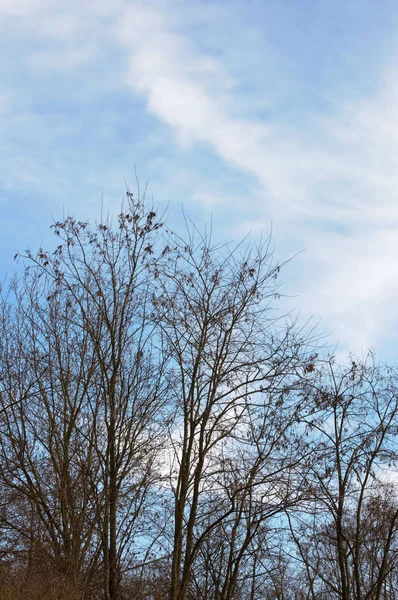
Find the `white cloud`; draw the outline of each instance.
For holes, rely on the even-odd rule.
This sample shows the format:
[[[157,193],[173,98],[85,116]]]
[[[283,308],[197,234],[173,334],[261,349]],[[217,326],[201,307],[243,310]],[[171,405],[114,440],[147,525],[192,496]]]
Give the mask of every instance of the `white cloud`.
[[[254,153],[268,139],[268,128],[263,124],[240,121],[228,115],[223,109],[220,96],[229,92],[233,84],[224,71],[215,61],[207,57],[197,56],[187,41],[180,36],[167,30],[160,12],[137,5],[126,10],[120,20],[118,32],[120,39],[129,51],[129,71],[127,75],[130,85],[147,97],[148,107],[155,115],[176,129],[177,133],[185,142],[200,141],[210,143],[220,155],[240,168],[244,168],[256,174],[262,162],[260,157],[255,157]],[[218,93],[213,93],[216,84]],[[222,90],[222,82],[227,89]]]
[[[49,2],[45,0],[1,0],[0,7],[0,17],[23,17],[31,15],[37,15],[37,11],[41,9],[46,8],[49,4]]]
[[[255,175],[264,188],[264,203],[257,206],[259,222],[270,213],[276,219],[279,239],[282,235],[293,236],[299,246],[306,245],[315,278],[313,282],[310,273],[303,274],[302,285],[307,291],[302,296],[304,310],[325,316],[334,329],[333,333],[355,347],[371,345],[383,336],[396,309],[395,298],[398,291],[398,207],[397,203],[398,181],[398,79],[394,70],[385,79],[383,88],[372,97],[345,104],[343,99],[333,116],[313,121],[314,131],[310,134],[298,129],[287,130],[271,123],[233,117],[233,83],[221,66],[212,62],[212,70],[220,74],[218,93],[213,93],[212,83],[200,69],[205,59],[183,35],[179,34],[168,13],[134,4],[127,9],[119,23],[118,34],[129,54],[128,81],[132,88],[146,97],[148,109],[175,130],[178,139],[184,143],[205,142],[224,160]],[[347,227],[344,234],[333,233],[333,228]]]

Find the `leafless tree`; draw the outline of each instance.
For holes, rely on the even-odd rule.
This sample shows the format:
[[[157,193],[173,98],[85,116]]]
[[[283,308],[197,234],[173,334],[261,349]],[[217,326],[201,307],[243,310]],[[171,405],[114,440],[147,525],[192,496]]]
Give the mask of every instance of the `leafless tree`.
[[[11,303],[4,297],[2,312],[2,379],[1,400],[2,451],[1,462],[3,479],[9,487],[17,489],[31,502],[49,540],[53,556],[73,565],[73,570],[87,574],[87,557],[96,564],[101,557],[104,579],[105,599],[117,599],[123,564],[131,561],[137,521],[146,508],[152,484],[157,475],[155,457],[159,449],[162,421],[161,410],[167,399],[162,377],[162,355],[154,349],[153,323],[149,319],[154,269],[157,261],[153,248],[160,225],[153,210],[146,210],[141,200],[135,201],[129,193],[115,230],[109,221],[90,226],[71,217],[53,226],[60,243],[52,254],[40,248],[38,254],[25,254],[26,272],[23,282],[13,284],[14,299]]]
[[[236,512],[238,503],[251,502],[255,522],[258,501],[253,498],[261,496],[260,483],[264,473],[260,468],[266,461],[267,449],[261,447],[261,428],[267,428],[266,423],[257,427],[250,415],[259,400],[265,422],[275,406],[269,398],[282,390],[303,360],[308,360],[309,345],[298,335],[293,325],[288,326],[274,309],[277,301],[277,278],[280,268],[272,264],[268,241],[253,250],[212,245],[211,235],[199,235],[195,227],[188,229],[188,241],[172,237],[172,260],[165,265],[162,292],[156,299],[158,320],[161,325],[165,347],[168,357],[168,379],[174,398],[175,416],[170,436],[171,484],[174,495],[171,588],[170,599],[186,600],[192,576],[194,563],[205,539]],[[219,460],[228,445],[241,446],[240,439],[245,435],[251,435],[259,453],[244,475],[243,490],[240,482],[229,493],[229,502],[223,509],[215,488],[215,472],[229,468]],[[272,439],[283,434],[283,429],[272,433]],[[231,589],[224,598],[231,597],[234,584],[231,580]],[[251,541],[251,532],[245,545]]]
[[[398,413],[396,370],[376,364],[371,356],[362,361],[351,357],[348,367],[317,356],[317,337],[307,325],[302,328],[279,308],[279,264],[274,262],[268,239],[258,245],[220,245],[188,223],[184,239],[169,230],[146,203],[129,192],[115,224],[108,218],[90,225],[71,216],[53,226],[57,241],[54,251],[24,252],[25,273],[0,291],[0,595],[11,598],[81,600],[274,600],[397,600],[398,505],[396,487]]]
[[[314,450],[310,466],[312,481],[309,485],[313,498],[298,520],[290,519],[291,534],[306,570],[310,598],[326,597],[347,600],[380,600],[383,596],[387,579],[392,567],[396,565],[397,506],[395,493],[387,480],[396,473],[398,455],[396,445],[398,418],[398,397],[395,371],[376,365],[371,354],[364,362],[351,358],[347,367],[337,367],[332,359],[326,361],[325,368],[303,388],[303,394],[313,398],[313,408],[305,420],[309,435],[314,441]]]

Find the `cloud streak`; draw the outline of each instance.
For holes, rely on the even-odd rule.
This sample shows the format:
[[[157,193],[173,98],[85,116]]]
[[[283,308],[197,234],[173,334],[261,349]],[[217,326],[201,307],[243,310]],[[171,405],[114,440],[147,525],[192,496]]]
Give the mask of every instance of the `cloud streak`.
[[[298,126],[287,129],[271,121],[236,118],[233,113],[233,86],[224,66],[202,54],[179,32],[167,13],[138,5],[125,10],[118,27],[118,36],[130,56],[127,79],[133,90],[146,98],[148,110],[174,130],[178,140],[183,144],[206,143],[227,162],[254,175],[264,190],[263,204],[257,204],[258,217],[271,214],[279,227],[278,237],[289,235],[306,247],[314,272],[319,274],[314,282],[308,274],[303,280],[306,289],[301,297],[306,312],[324,314],[333,327],[334,334],[346,341],[349,331],[353,347],[371,345],[383,337],[395,311],[395,297],[398,291],[398,276],[395,257],[398,253],[398,212],[396,195],[398,190],[398,139],[397,80],[395,72],[386,74],[381,87],[370,96],[335,106],[333,114],[321,117],[314,114],[312,131],[309,135]],[[204,64],[219,75],[219,94],[214,94]]]

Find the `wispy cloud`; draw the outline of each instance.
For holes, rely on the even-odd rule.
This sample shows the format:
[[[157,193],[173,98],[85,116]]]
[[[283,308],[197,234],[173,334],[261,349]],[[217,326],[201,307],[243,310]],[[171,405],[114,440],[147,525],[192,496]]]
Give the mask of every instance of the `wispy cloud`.
[[[396,196],[398,189],[398,113],[396,72],[388,70],[380,88],[371,90],[368,96],[335,104],[331,114],[321,117],[314,112],[311,132],[307,133],[299,123],[288,128],[272,121],[234,117],[234,83],[223,65],[203,54],[182,34],[168,13],[137,5],[126,10],[119,22],[118,33],[129,54],[128,81],[134,91],[144,95],[148,110],[170,126],[182,144],[205,143],[226,161],[255,175],[263,190],[263,203],[256,206],[259,224],[264,215],[272,215],[277,223],[277,237],[290,236],[296,244],[306,246],[309,259],[305,262],[315,276],[315,281],[309,272],[301,280],[302,303],[305,310],[324,316],[333,326],[333,333],[346,341],[350,332],[352,345],[370,345],[383,336],[395,310],[395,297],[398,290],[396,259],[398,252],[398,209]],[[208,66],[208,72],[218,74],[218,93],[213,93],[211,77],[204,66]]]

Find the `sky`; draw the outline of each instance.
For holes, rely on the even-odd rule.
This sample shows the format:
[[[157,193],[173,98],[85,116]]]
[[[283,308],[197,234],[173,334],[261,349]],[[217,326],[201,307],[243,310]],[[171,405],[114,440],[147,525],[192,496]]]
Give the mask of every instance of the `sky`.
[[[72,211],[81,220],[96,219],[103,207],[116,214],[128,183],[134,192],[137,177],[161,210],[168,205],[170,225],[181,226],[182,209],[200,225],[210,221],[222,240],[236,241],[251,231],[253,238],[271,233],[277,261],[291,259],[283,274],[283,310],[296,310],[302,322],[311,317],[327,334],[330,347],[362,353],[374,347],[380,357],[397,361],[398,233],[398,5],[395,0],[231,0],[0,0],[0,280],[15,269],[12,256],[18,251],[52,243],[48,225]]]

